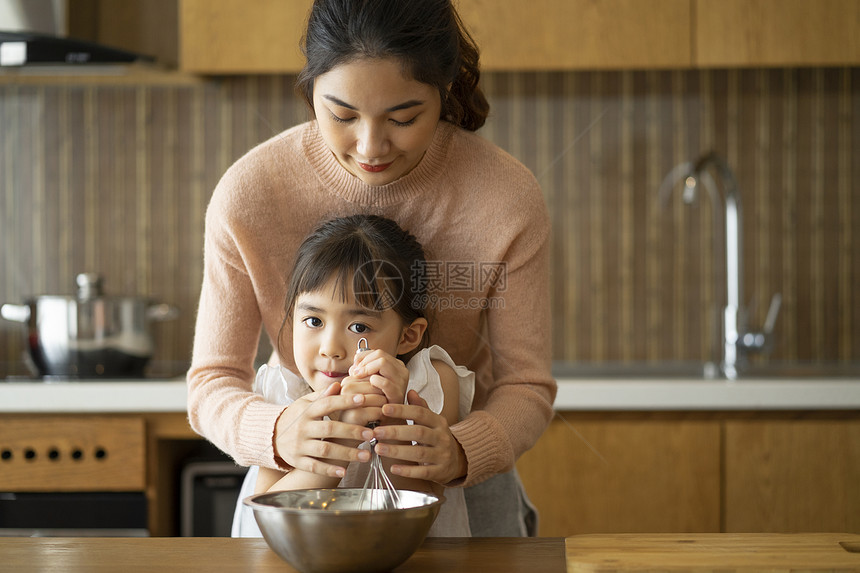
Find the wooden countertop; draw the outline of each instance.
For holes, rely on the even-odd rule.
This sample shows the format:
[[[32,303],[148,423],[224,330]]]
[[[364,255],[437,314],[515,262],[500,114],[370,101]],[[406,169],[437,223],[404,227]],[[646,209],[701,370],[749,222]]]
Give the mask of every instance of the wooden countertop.
[[[652,572],[681,571],[699,573],[742,573],[765,572],[774,573],[798,571],[815,572],[860,572],[860,535],[844,533],[804,533],[692,534],[598,534],[573,536],[565,540],[568,573],[589,573],[601,571],[648,573]]]
[[[0,538],[0,554],[3,572],[60,571],[67,573],[101,571],[172,571],[209,573],[213,571],[296,572],[293,568],[271,551],[263,539],[201,538]],[[396,569],[396,573],[452,573],[486,571],[497,573],[565,573],[565,551],[563,538],[428,538],[412,557]]]
[[[394,571],[398,573],[453,573],[483,571],[498,573],[565,573],[603,571],[692,571],[696,572],[811,571],[860,571],[860,534],[804,533],[800,534],[629,534],[579,535],[566,538],[428,538],[412,557]],[[41,571],[85,572],[98,571],[158,571],[207,572],[215,571],[296,572],[272,551],[262,539],[198,538],[0,538],[0,553],[3,571],[18,572]]]

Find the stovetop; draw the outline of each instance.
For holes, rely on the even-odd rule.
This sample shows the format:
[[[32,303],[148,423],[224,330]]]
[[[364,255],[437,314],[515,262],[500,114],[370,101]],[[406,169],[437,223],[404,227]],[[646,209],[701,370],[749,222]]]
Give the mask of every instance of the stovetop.
[[[41,383],[61,383],[113,381],[137,382],[141,381],[183,379],[189,367],[189,363],[184,361],[154,361],[147,366],[142,376],[93,376],[79,377],[50,375],[41,377],[31,372],[23,362],[0,363],[0,382],[11,382],[22,383],[26,382]]]

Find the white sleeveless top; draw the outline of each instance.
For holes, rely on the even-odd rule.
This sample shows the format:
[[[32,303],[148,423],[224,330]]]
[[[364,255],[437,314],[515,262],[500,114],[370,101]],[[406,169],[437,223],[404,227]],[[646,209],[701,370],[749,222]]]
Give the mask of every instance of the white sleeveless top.
[[[416,390],[434,413],[440,413],[444,402],[444,396],[439,375],[430,361],[435,360],[443,362],[452,368],[457,375],[459,383],[459,420],[465,418],[471,409],[475,385],[475,374],[464,367],[456,365],[446,351],[438,346],[432,346],[417,353],[408,363],[409,379],[407,390]],[[257,373],[254,388],[255,392],[262,395],[268,402],[287,405],[311,391],[310,387],[298,376],[282,366],[272,366],[262,365]],[[446,488],[444,492],[445,502],[428,534],[429,537],[471,537],[463,488]],[[246,475],[237,501],[231,533],[232,537],[263,537],[253,516],[253,511],[242,503],[243,498],[253,495],[259,467],[252,466]],[[363,487],[369,464],[354,462],[347,467],[347,472],[338,487]],[[361,447],[368,448],[366,441]]]

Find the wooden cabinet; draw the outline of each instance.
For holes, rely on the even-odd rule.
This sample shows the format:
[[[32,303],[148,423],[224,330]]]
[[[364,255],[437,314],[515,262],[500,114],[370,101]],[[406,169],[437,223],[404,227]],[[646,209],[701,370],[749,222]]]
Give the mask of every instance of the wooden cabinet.
[[[482,68],[487,71],[556,70],[671,69],[722,67],[855,65],[860,61],[860,0],[530,0],[455,0],[462,18],[474,36],[482,52]],[[211,74],[297,73],[304,63],[299,46],[312,0],[127,0],[118,3],[94,0],[70,0],[71,35],[157,56],[161,62],[185,72]]]
[[[591,533],[779,533],[817,531],[860,532],[860,412],[654,412],[559,412],[537,444],[520,458],[517,467],[528,494],[540,512],[540,536],[555,537]],[[179,509],[178,477],[184,461],[199,454],[206,443],[189,428],[184,412],[113,415],[0,415],[0,491],[143,491],[147,495],[150,533],[154,536],[176,535]]]
[[[481,49],[483,69],[487,71],[664,68],[685,68],[691,65],[690,40],[690,0],[531,0],[460,0],[457,4],[461,16]]]
[[[727,412],[723,413],[566,413],[560,413],[533,449],[523,455],[517,465],[528,494],[540,511],[540,536],[566,536],[586,533],[745,532],[780,533],[784,532],[839,531],[860,533],[860,412],[832,413]]]
[[[692,26],[695,30],[693,52],[695,67],[800,66],[829,66],[856,65],[860,60],[860,0],[692,0],[694,17]]]
[[[167,413],[85,415],[81,414],[0,414],[0,492],[145,492],[148,506],[148,528],[152,536],[177,535],[179,499],[177,481],[182,461],[205,443],[189,428],[185,412]]]
[[[518,470],[530,498],[540,511],[540,535],[549,537],[589,533],[654,532],[718,532],[720,527],[720,424],[716,421],[620,414],[596,416],[584,414],[560,413],[534,448],[523,455],[518,464]]]
[[[145,486],[145,436],[143,419],[137,418],[95,416],[41,416],[0,418],[0,491],[31,492],[66,491],[142,491]]]
[[[860,532],[860,420],[748,420],[727,422],[725,426],[725,531],[730,533],[755,531],[774,532],[831,531]]]
[[[217,0],[179,0],[179,22],[180,26],[179,61],[182,70],[197,73],[213,74],[298,72],[304,66],[304,57],[300,50],[300,42],[312,0]]]
[[[689,67],[691,61],[690,0],[531,0],[455,0],[463,20],[474,35],[481,49],[483,70],[491,71],[645,68],[668,68]],[[107,44],[157,56],[161,62],[187,72],[205,74],[274,73],[296,73],[303,67],[304,59],[299,46],[312,0],[131,0],[95,3],[91,0],[71,0],[81,12],[91,10],[90,17],[79,17],[72,23],[79,35]]]
[[[299,45],[312,0],[152,0],[125,0],[121,2],[90,0],[70,0],[70,35],[157,57],[158,63],[186,72],[211,75],[226,74],[293,73],[300,71],[304,61]]]

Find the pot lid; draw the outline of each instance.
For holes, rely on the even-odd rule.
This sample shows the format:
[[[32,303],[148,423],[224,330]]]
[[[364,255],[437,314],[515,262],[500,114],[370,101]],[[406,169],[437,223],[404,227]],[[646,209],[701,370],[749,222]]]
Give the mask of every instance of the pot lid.
[[[77,292],[73,295],[44,295],[29,297],[26,302],[31,303],[38,301],[67,301],[88,302],[98,300],[130,300],[150,302],[153,300],[149,297],[105,295],[103,291],[103,280],[100,273],[86,272],[76,275]]]

